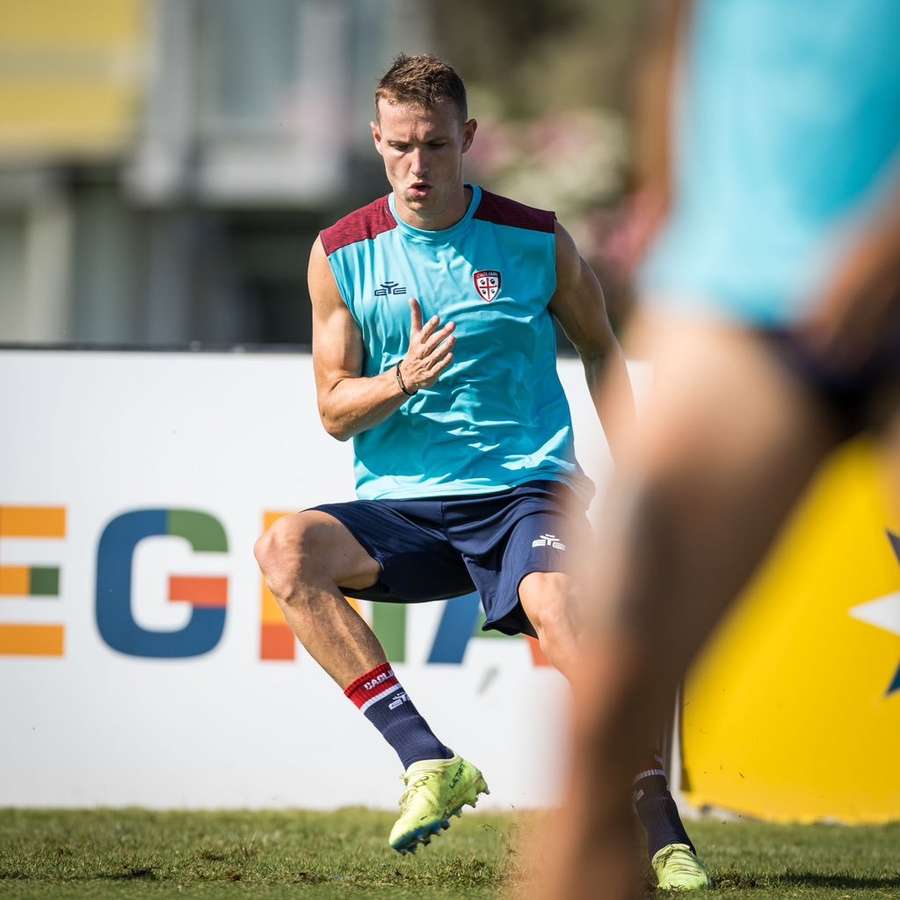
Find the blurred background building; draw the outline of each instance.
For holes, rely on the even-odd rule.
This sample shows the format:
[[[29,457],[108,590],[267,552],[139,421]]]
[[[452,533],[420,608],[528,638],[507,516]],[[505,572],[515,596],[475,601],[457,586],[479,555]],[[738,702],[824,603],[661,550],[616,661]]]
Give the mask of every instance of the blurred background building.
[[[627,75],[638,32],[640,3],[572,1],[486,4],[465,0],[176,0],[0,0],[0,342],[164,345],[303,344],[311,339],[305,272],[308,249],[319,229],[387,189],[368,131],[374,83],[397,52],[437,52],[457,66],[471,90],[471,110],[481,124],[468,174],[491,189],[557,212],[602,273],[615,306],[628,300],[615,272],[618,204],[628,184]]]

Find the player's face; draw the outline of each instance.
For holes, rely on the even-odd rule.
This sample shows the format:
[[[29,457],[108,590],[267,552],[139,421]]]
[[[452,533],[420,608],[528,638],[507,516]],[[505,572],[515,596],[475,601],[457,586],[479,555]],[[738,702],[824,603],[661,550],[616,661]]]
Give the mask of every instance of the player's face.
[[[474,118],[464,123],[453,101],[442,101],[430,108],[394,103],[381,98],[378,109],[378,120],[370,124],[377,151],[383,158],[387,177],[394,191],[398,212],[411,224],[430,229],[449,227],[465,213],[465,205],[462,171],[462,157],[471,145],[477,127]]]

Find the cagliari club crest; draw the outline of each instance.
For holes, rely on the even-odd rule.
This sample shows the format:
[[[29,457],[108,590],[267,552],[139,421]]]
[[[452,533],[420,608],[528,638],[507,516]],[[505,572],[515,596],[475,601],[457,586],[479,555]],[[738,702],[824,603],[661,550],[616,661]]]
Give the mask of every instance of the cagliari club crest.
[[[473,278],[475,287],[481,297],[487,302],[491,302],[498,294],[501,286],[501,272],[494,270],[482,270],[474,273]]]

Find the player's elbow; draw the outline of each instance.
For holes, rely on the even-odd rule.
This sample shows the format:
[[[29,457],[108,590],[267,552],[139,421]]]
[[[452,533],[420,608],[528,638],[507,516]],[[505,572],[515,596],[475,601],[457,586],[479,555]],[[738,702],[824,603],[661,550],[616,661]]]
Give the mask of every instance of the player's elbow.
[[[607,340],[605,336],[601,336],[582,339],[574,344],[583,363],[587,365],[603,367],[616,347],[614,341]]]
[[[342,442],[346,441],[354,435],[356,430],[353,426],[352,415],[348,415],[347,406],[337,390],[342,380],[338,380],[326,390],[319,389],[317,396],[317,403],[320,420],[326,432],[332,437]]]
[[[336,416],[326,409],[320,409],[320,419],[325,430],[329,435],[339,441],[344,442],[353,437],[353,431],[340,417]]]
[[[339,441],[346,442],[352,435],[351,431],[338,421],[323,415],[321,418],[324,429],[329,435]]]

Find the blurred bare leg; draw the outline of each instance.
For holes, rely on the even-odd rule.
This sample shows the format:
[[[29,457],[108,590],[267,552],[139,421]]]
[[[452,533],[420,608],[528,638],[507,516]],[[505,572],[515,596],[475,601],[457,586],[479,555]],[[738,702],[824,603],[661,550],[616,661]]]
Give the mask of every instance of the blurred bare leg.
[[[892,508],[900,512],[900,410],[894,416],[888,427],[885,437],[886,450],[888,457],[889,475],[892,498]]]
[[[592,634],[586,639],[584,664],[575,677],[571,767],[564,811],[548,839],[547,877],[533,896],[544,898],[632,898],[640,895],[627,787],[633,758],[652,741],[655,724],[664,720],[671,696],[694,656],[753,571],[815,469],[835,441],[829,427],[804,392],[752,334],[717,326],[667,322],[663,328],[645,322],[639,335],[648,342],[655,378],[635,439],[616,475],[599,520],[600,540],[594,583],[598,604]]]

